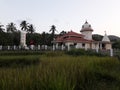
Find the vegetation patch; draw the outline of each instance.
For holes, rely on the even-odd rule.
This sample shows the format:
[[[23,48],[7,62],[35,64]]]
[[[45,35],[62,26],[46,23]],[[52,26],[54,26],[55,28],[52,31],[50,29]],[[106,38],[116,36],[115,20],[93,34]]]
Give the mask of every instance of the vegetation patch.
[[[76,56],[86,55],[89,56],[101,56],[99,57],[104,56],[108,56],[101,53],[97,53],[96,51],[90,50],[78,49],[71,49],[70,51],[66,51],[66,54]]]
[[[16,51],[0,51],[0,56],[14,56],[15,55],[19,56],[22,55],[20,56],[27,55],[41,55],[45,52],[43,51],[31,51],[23,50],[20,50]]]
[[[24,57],[25,56],[20,57],[22,56],[8,56],[6,57],[0,57],[0,68],[14,68],[21,67],[21,68],[26,66],[35,65],[39,64],[40,60],[39,62],[39,58],[35,57],[34,58],[30,56]]]
[[[120,67],[120,63],[118,59],[113,57],[112,58],[107,56],[105,57],[92,56],[82,55],[78,55],[77,57],[72,55],[64,54],[64,52],[45,52],[44,54],[40,55],[22,55],[18,56],[13,55],[9,56],[5,55],[6,56],[0,56],[0,89],[3,90],[51,90],[119,90],[120,88],[120,71],[119,73]]]

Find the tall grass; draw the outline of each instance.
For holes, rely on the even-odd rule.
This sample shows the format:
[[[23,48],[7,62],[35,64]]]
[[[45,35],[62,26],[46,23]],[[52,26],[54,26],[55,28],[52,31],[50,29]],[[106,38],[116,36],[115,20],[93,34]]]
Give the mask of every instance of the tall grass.
[[[16,59],[24,58],[24,60],[39,60],[39,63],[34,65],[35,64],[30,64],[29,66],[22,68],[21,67],[11,68],[0,67],[0,90],[119,90],[120,88],[120,71],[119,73],[120,67],[120,63],[118,59],[116,58],[107,57],[87,56],[72,56],[66,55],[63,53],[62,52],[58,53],[50,52],[48,52],[42,55],[38,55],[34,56],[35,55],[23,56],[12,56],[0,57],[0,60],[2,58],[6,59],[5,58]]]

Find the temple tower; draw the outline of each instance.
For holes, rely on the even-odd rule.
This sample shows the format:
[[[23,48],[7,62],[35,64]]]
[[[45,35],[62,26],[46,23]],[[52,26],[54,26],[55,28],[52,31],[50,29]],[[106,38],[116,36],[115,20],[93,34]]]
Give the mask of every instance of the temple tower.
[[[80,32],[84,35],[84,39],[91,40],[92,40],[92,35],[93,29],[92,29],[90,24],[86,21],[84,24],[83,26],[82,24],[82,28]]]

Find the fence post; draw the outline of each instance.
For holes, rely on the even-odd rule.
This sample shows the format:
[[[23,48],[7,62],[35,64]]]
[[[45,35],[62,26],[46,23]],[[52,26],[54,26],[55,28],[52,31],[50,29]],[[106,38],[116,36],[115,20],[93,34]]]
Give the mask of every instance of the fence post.
[[[38,50],[40,50],[40,45],[38,45]]]
[[[45,45],[45,50],[47,50],[47,45]]]
[[[64,50],[64,45],[62,43],[61,49]]]
[[[68,51],[70,51],[70,44],[68,42]]]
[[[10,50],[10,46],[8,46],[7,49]]]
[[[96,52],[98,53],[98,48],[96,48]]]
[[[2,50],[2,45],[0,45],[0,50]]]
[[[113,54],[113,49],[110,49],[110,55],[112,58]]]
[[[16,50],[16,46],[14,44],[13,49]]]
[[[55,45],[53,43],[53,52],[55,49]]]

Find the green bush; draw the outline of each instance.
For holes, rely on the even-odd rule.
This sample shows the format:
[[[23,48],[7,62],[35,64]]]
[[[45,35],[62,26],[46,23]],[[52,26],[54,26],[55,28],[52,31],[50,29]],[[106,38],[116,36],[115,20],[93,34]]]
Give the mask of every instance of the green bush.
[[[115,57],[117,57],[119,61],[120,59],[120,52],[116,53]]]
[[[66,54],[76,56],[84,55],[93,56],[107,56],[100,53],[98,53],[92,50],[88,50],[80,49],[71,49],[70,51],[66,51]]]
[[[62,51],[48,51],[46,52],[42,55],[49,56],[53,56],[51,57],[58,56],[63,56],[64,54],[64,52]]]

